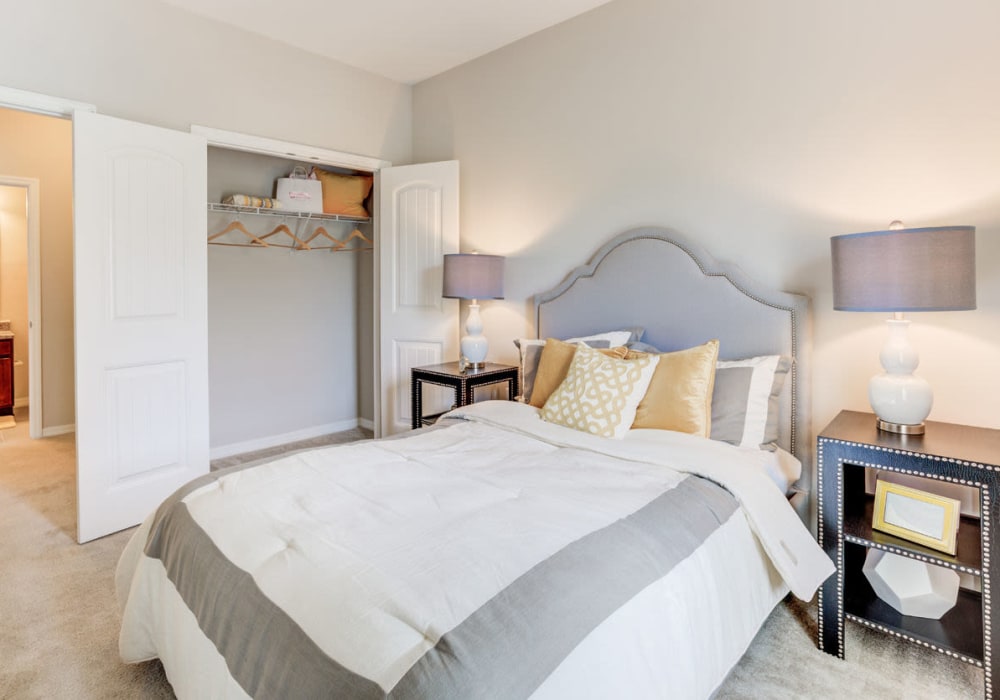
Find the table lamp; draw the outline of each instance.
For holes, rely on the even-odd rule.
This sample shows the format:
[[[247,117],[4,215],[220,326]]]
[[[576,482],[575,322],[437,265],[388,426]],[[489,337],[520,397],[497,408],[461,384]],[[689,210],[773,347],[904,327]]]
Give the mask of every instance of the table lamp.
[[[831,238],[834,310],[893,312],[893,318],[887,319],[888,338],[879,356],[884,373],[872,377],[869,386],[869,399],[880,430],[916,436],[925,432],[924,421],[930,412],[934,395],[927,381],[912,374],[920,362],[917,353],[907,339],[908,322],[902,312],[970,310],[976,308],[975,269],[975,228],[970,225],[906,229],[896,220],[887,230],[835,236]]]
[[[488,340],[482,335],[483,325],[480,315],[478,299],[503,299],[503,287],[504,257],[494,255],[474,254],[448,254],[444,256],[443,281],[443,297],[471,300],[466,326],[466,335],[461,338],[461,353],[468,367],[475,369],[484,368],[488,347]]]

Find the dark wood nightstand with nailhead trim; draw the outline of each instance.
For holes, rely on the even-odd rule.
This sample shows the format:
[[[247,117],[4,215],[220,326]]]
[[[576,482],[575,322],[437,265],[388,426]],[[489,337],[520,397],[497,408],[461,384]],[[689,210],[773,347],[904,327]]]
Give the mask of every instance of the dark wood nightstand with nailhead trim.
[[[423,416],[422,383],[429,383],[454,389],[454,408],[465,406],[473,402],[475,388],[504,382],[508,384],[508,399],[515,400],[519,392],[519,366],[490,363],[479,369],[461,369],[458,361],[440,364],[418,367],[411,369],[411,427],[415,429],[435,422],[441,413]]]
[[[1000,681],[1000,666],[992,653],[992,640],[1000,638],[1000,619],[992,614],[991,583],[1000,580],[1000,559],[991,555],[991,545],[1000,516],[997,495],[1000,484],[1000,430],[929,421],[924,436],[905,436],[879,431],[871,413],[843,411],[818,435],[818,541],[838,568],[819,591],[819,649],[844,659],[844,625],[846,619],[985,669],[985,698],[993,698],[993,689]],[[978,489],[981,519],[962,517],[959,527],[957,552],[955,557],[872,529],[873,497],[864,489],[867,470],[889,471]],[[877,597],[861,570],[869,548],[876,548],[971,575],[979,580],[981,592],[960,588],[957,604],[938,620],[903,615]]]

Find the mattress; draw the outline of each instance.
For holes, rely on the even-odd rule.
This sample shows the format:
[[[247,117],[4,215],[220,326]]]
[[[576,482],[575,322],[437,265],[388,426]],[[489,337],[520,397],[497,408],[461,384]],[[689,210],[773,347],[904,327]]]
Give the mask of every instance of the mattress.
[[[159,657],[178,697],[500,697],[707,697],[741,656],[766,616],[789,589],[808,598],[832,568],[767,474],[729,445],[672,433],[613,442],[542,422],[535,409],[511,402],[487,402],[453,412],[451,426],[397,440],[366,442],[302,452],[258,466],[216,473],[185,486],[146,520],[123,553],[116,578],[123,613],[119,652],[128,663]]]

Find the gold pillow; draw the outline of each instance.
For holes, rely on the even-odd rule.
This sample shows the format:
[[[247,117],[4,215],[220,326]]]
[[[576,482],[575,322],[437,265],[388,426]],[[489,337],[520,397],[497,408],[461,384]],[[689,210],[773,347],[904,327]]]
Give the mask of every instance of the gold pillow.
[[[618,359],[583,345],[577,349],[565,379],[547,400],[540,414],[543,420],[598,436],[620,439],[628,433],[634,420],[636,409],[646,392],[659,360],[658,355],[646,354],[631,360]]]
[[[646,393],[638,407],[632,427],[663,429],[709,437],[711,429],[711,409],[719,344],[718,340],[712,340],[694,348],[657,355],[660,359]],[[647,354],[629,350],[626,359],[638,358]]]
[[[574,343],[569,343],[549,337],[546,341],[539,360],[529,403],[538,408],[542,408],[553,391],[564,381],[577,349],[581,345]],[[614,348],[602,349],[598,351],[608,356],[623,359],[628,351],[623,345]]]
[[[334,173],[317,168],[313,168],[313,172],[322,184],[323,213],[325,213],[366,218],[370,215],[363,204],[372,189],[373,179],[370,175],[357,176]]]

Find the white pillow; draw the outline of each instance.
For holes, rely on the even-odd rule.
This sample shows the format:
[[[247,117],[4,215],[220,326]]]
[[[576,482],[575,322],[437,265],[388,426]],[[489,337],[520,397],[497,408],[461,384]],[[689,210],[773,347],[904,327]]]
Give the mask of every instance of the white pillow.
[[[733,361],[718,361],[712,400],[712,418],[711,439],[723,441],[742,447],[770,450],[776,449],[779,430],[779,397],[785,378],[791,368],[791,359],[785,356],[771,355]]]

